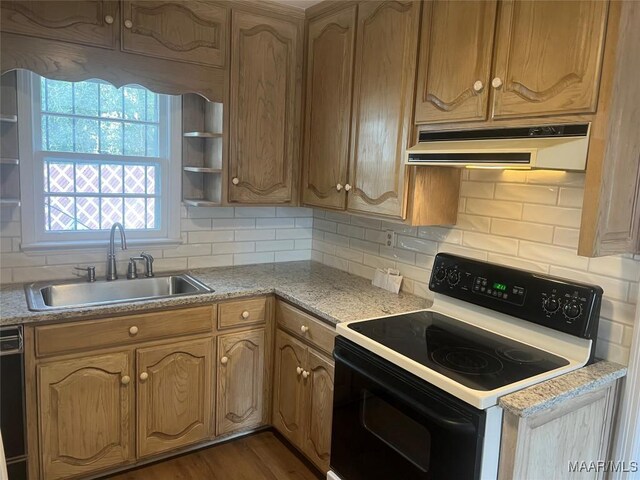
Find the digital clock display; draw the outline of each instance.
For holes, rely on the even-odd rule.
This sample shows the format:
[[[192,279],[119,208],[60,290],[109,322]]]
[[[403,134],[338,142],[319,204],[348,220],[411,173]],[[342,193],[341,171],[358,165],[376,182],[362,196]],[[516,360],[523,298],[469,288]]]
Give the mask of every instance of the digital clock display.
[[[493,283],[493,287],[491,287],[495,290],[501,291],[505,291],[507,290],[507,286],[506,284],[498,283]]]

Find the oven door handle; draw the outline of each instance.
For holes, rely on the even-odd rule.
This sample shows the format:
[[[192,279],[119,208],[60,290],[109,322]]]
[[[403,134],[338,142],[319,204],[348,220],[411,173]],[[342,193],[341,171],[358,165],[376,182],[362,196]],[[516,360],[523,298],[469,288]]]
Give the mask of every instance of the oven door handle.
[[[398,398],[423,415],[435,424],[447,430],[454,430],[460,433],[472,434],[476,432],[476,428],[470,419],[457,419],[448,417],[438,413],[422,403],[415,400],[405,393],[387,384],[376,376],[361,367],[342,355],[341,349],[335,348],[334,355],[335,360],[340,362],[372,381],[381,386],[388,391],[392,393],[393,396]],[[434,400],[439,402],[439,400],[435,399]]]

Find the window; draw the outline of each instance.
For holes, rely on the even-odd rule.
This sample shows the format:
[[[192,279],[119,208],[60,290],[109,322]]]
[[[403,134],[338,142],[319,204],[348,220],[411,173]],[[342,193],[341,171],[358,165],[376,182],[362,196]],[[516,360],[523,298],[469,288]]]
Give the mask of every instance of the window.
[[[23,248],[63,247],[78,242],[89,245],[104,243],[107,231],[116,221],[123,224],[130,239],[142,243],[179,242],[179,206],[181,135],[179,98],[157,94],[135,84],[118,88],[99,80],[70,82],[46,79],[34,74],[20,73],[20,149],[23,162],[21,181],[23,193]]]

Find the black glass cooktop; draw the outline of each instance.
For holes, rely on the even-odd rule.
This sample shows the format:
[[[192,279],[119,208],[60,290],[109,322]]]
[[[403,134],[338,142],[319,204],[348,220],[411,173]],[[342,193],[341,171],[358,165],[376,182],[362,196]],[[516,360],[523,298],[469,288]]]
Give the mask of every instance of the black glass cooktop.
[[[424,311],[348,324],[349,328],[409,358],[470,388],[477,390],[489,391],[569,364],[566,359],[504,337],[494,334],[443,315],[429,311]]]

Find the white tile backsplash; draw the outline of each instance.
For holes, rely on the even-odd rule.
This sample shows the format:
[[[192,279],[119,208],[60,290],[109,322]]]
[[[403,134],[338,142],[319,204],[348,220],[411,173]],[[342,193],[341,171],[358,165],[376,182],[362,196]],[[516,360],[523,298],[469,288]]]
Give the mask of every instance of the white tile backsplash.
[[[144,249],[155,256],[154,269],[159,272],[165,271],[281,261],[306,260],[311,259],[312,209],[288,207],[220,207],[215,208],[181,207],[183,245],[158,249]],[[106,249],[100,249],[53,252],[49,254],[25,254],[20,251],[20,221],[19,209],[0,208],[0,231],[2,246],[0,253],[0,283],[21,283],[44,280],[74,278],[73,265],[96,265],[97,275],[104,275],[106,260]],[[128,257],[138,251],[132,249],[118,254],[118,269],[120,274],[125,275]]]
[[[628,361],[640,276],[640,256],[625,255],[591,259],[577,255],[577,248],[585,174],[569,172],[468,170],[463,173],[458,222],[455,227],[407,227],[400,224],[314,209],[313,214],[313,259],[370,279],[375,268],[395,267],[404,275],[403,290],[425,297],[431,296],[427,286],[435,252],[448,252],[506,265],[598,284],[604,288],[605,294],[601,311],[602,323],[599,333],[597,352],[599,356],[623,363]],[[388,228],[397,232],[395,246],[387,247],[385,232]],[[353,227],[364,227],[364,240],[353,236]]]

